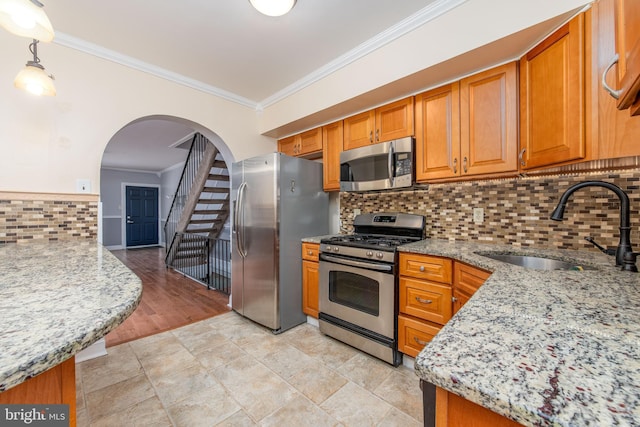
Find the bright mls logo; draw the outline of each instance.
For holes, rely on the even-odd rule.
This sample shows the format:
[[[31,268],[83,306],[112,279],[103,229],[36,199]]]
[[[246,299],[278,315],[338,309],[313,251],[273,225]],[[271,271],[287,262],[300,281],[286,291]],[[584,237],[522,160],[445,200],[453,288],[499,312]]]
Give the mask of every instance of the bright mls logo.
[[[48,427],[69,427],[69,405],[64,404],[36,405],[20,404],[22,405],[0,405],[0,426],[12,427],[17,426]]]

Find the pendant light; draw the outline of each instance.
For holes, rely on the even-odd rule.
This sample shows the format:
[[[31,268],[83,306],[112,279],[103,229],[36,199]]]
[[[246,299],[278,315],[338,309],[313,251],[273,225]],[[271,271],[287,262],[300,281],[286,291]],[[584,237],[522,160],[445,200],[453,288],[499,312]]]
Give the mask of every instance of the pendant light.
[[[295,6],[296,0],[249,0],[253,7],[260,12],[268,16],[279,16],[283,15],[287,13]]]
[[[33,55],[33,60],[28,61],[24,69],[18,73],[14,81],[15,87],[26,91],[35,95],[50,96],[56,96],[56,91],[52,76],[46,74],[43,66],[39,64],[40,60],[37,56],[37,45],[39,41],[35,39],[29,46],[29,50]]]
[[[49,42],[53,40],[54,36],[54,31],[50,21],[43,9],[44,5],[37,0],[0,0],[0,25],[10,32],[17,35],[39,40],[45,42]]]

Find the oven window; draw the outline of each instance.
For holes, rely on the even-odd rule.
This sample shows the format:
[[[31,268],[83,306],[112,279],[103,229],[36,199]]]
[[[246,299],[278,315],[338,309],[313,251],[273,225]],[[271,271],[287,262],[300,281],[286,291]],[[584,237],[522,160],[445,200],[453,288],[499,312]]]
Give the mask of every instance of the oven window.
[[[358,310],[371,315],[379,316],[379,282],[365,276],[348,272],[340,271],[331,271],[329,275],[329,298],[332,302]]]

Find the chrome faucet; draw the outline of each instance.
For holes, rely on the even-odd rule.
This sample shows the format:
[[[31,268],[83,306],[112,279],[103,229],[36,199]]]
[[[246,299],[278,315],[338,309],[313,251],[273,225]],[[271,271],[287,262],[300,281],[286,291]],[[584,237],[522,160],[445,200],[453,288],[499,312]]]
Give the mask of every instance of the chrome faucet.
[[[593,186],[606,188],[614,192],[620,200],[620,240],[615,252],[616,266],[621,266],[623,271],[629,271],[638,272],[636,265],[636,258],[638,254],[633,252],[630,240],[631,227],[630,224],[630,214],[629,199],[627,194],[622,189],[615,185],[604,181],[585,181],[576,184],[568,188],[561,197],[556,207],[549,218],[556,221],[562,221],[566,204],[569,198],[575,191],[585,187],[589,187]],[[605,249],[604,253],[609,253]]]

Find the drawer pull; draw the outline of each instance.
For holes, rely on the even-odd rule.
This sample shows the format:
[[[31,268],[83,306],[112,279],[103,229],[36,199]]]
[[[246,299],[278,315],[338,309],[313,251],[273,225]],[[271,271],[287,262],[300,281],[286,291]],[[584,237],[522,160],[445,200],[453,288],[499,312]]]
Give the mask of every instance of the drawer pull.
[[[425,271],[425,267],[421,265],[419,268],[420,273],[421,272],[424,272]]]
[[[308,249],[308,253],[307,251],[308,255],[313,255],[313,251],[309,250]]]
[[[434,301],[431,300],[423,299],[419,297],[415,297],[415,300],[420,303],[423,304],[430,304]]]
[[[424,341],[421,340],[416,337],[414,337],[414,341],[419,345],[421,346],[425,346],[429,343],[428,342]]]

